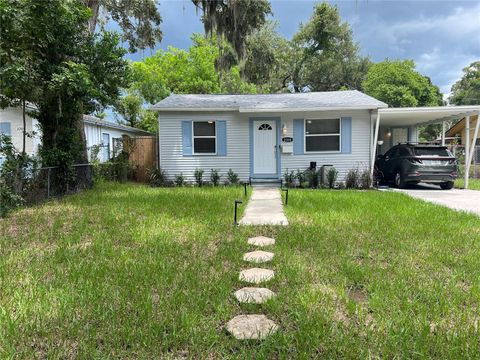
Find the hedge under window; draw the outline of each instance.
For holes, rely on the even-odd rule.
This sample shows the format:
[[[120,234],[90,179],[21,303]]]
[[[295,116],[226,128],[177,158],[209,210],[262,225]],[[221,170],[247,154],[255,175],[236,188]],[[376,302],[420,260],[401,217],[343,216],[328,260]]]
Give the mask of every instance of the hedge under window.
[[[340,119],[307,119],[305,122],[305,152],[339,151],[340,151],[340,138],[341,134],[340,123]]]
[[[216,127],[214,121],[193,121],[193,146],[194,154],[216,154]]]

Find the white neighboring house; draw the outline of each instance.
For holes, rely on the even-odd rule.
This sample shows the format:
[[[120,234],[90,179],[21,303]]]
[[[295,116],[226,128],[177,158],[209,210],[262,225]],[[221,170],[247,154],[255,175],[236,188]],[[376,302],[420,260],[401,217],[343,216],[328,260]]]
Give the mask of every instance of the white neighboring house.
[[[154,134],[135,128],[114,123],[89,115],[84,115],[84,127],[89,155],[89,159],[92,146],[97,145],[103,146],[98,156],[101,162],[107,161],[113,154],[113,138],[121,138],[124,134],[131,137],[146,136],[154,136]],[[0,133],[11,135],[13,144],[21,152],[23,141],[23,127],[22,110],[20,107],[12,108],[0,109]],[[41,133],[37,120],[26,115],[26,130],[29,134],[33,132],[33,136],[26,138],[26,152],[31,155],[36,154],[41,143]],[[32,110],[31,106],[28,110]]]

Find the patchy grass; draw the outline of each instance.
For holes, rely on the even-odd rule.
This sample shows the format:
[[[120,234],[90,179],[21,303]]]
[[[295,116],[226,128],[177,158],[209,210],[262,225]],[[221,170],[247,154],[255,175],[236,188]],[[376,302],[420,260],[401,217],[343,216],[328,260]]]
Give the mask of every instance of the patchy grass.
[[[233,199],[244,197],[242,188],[208,188],[156,189],[135,185],[106,184],[94,190],[37,207],[18,211],[0,224],[0,357],[101,358],[293,358],[362,358],[366,357],[399,358],[456,358],[477,356],[480,286],[478,282],[480,231],[478,218],[412,199],[400,193],[367,191],[325,191],[291,190],[287,212],[291,227],[232,227]],[[276,237],[275,260],[266,267],[276,270],[276,278],[266,285],[279,295],[265,305],[238,305],[232,293],[243,285],[237,280],[238,271],[248,267],[240,258],[248,249],[246,237],[259,234]],[[225,333],[224,324],[236,314],[263,312],[280,325],[281,331],[264,341],[238,342]]]
[[[480,179],[469,179],[469,189],[474,190],[480,190]],[[455,182],[455,188],[458,188],[463,189],[464,187],[464,179],[457,179]]]

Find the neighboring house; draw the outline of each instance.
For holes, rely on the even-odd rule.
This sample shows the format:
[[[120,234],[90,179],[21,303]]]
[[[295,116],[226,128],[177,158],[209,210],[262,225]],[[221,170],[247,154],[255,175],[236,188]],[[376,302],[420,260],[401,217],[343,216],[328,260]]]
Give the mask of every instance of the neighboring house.
[[[463,118],[454,124],[450,129],[446,131],[445,136],[452,138],[459,138],[461,146],[466,144],[466,129],[465,131],[466,124],[466,120],[467,119]],[[473,143],[474,130],[476,123],[478,120],[478,115],[470,117],[470,141]],[[477,146],[480,146],[480,132],[477,137],[474,142],[475,142]]]
[[[84,126],[89,156],[93,145],[98,145],[102,146],[99,155],[99,159],[103,162],[108,160],[113,155],[113,138],[121,138],[124,134],[131,137],[146,136],[154,136],[154,134],[138,129],[106,121],[90,115],[84,115]],[[14,145],[20,152],[23,142],[23,131],[22,108],[7,108],[5,109],[0,109],[0,132],[11,136]],[[31,135],[26,138],[26,152],[32,155],[38,153],[38,148],[41,144],[41,131],[37,120],[27,115],[26,122],[26,131]],[[28,110],[34,110],[30,106]]]
[[[281,179],[286,170],[304,170],[310,167],[310,162],[316,162],[317,167],[324,165],[333,165],[339,172],[339,180],[343,180],[347,172],[352,168],[368,169],[371,165],[373,130],[375,115],[379,109],[387,108],[386,104],[358,91],[339,91],[335,92],[317,92],[289,94],[235,95],[172,95],[151,107],[159,112],[160,139],[159,143],[160,165],[170,178],[181,173],[191,181],[196,168],[204,169],[207,180],[211,169],[218,169],[224,177],[230,167],[244,181],[255,180]],[[408,126],[392,133],[393,140],[400,142],[416,137],[416,128]]]

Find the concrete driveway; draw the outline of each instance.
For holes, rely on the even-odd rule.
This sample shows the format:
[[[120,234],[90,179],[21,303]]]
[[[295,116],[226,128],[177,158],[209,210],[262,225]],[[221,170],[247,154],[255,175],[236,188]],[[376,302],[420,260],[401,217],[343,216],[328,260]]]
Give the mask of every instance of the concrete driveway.
[[[459,189],[445,190],[441,190],[440,187],[433,185],[423,183],[404,189],[393,189],[396,191],[402,192],[412,197],[448,207],[456,210],[460,210],[474,213],[480,216],[480,191]]]

